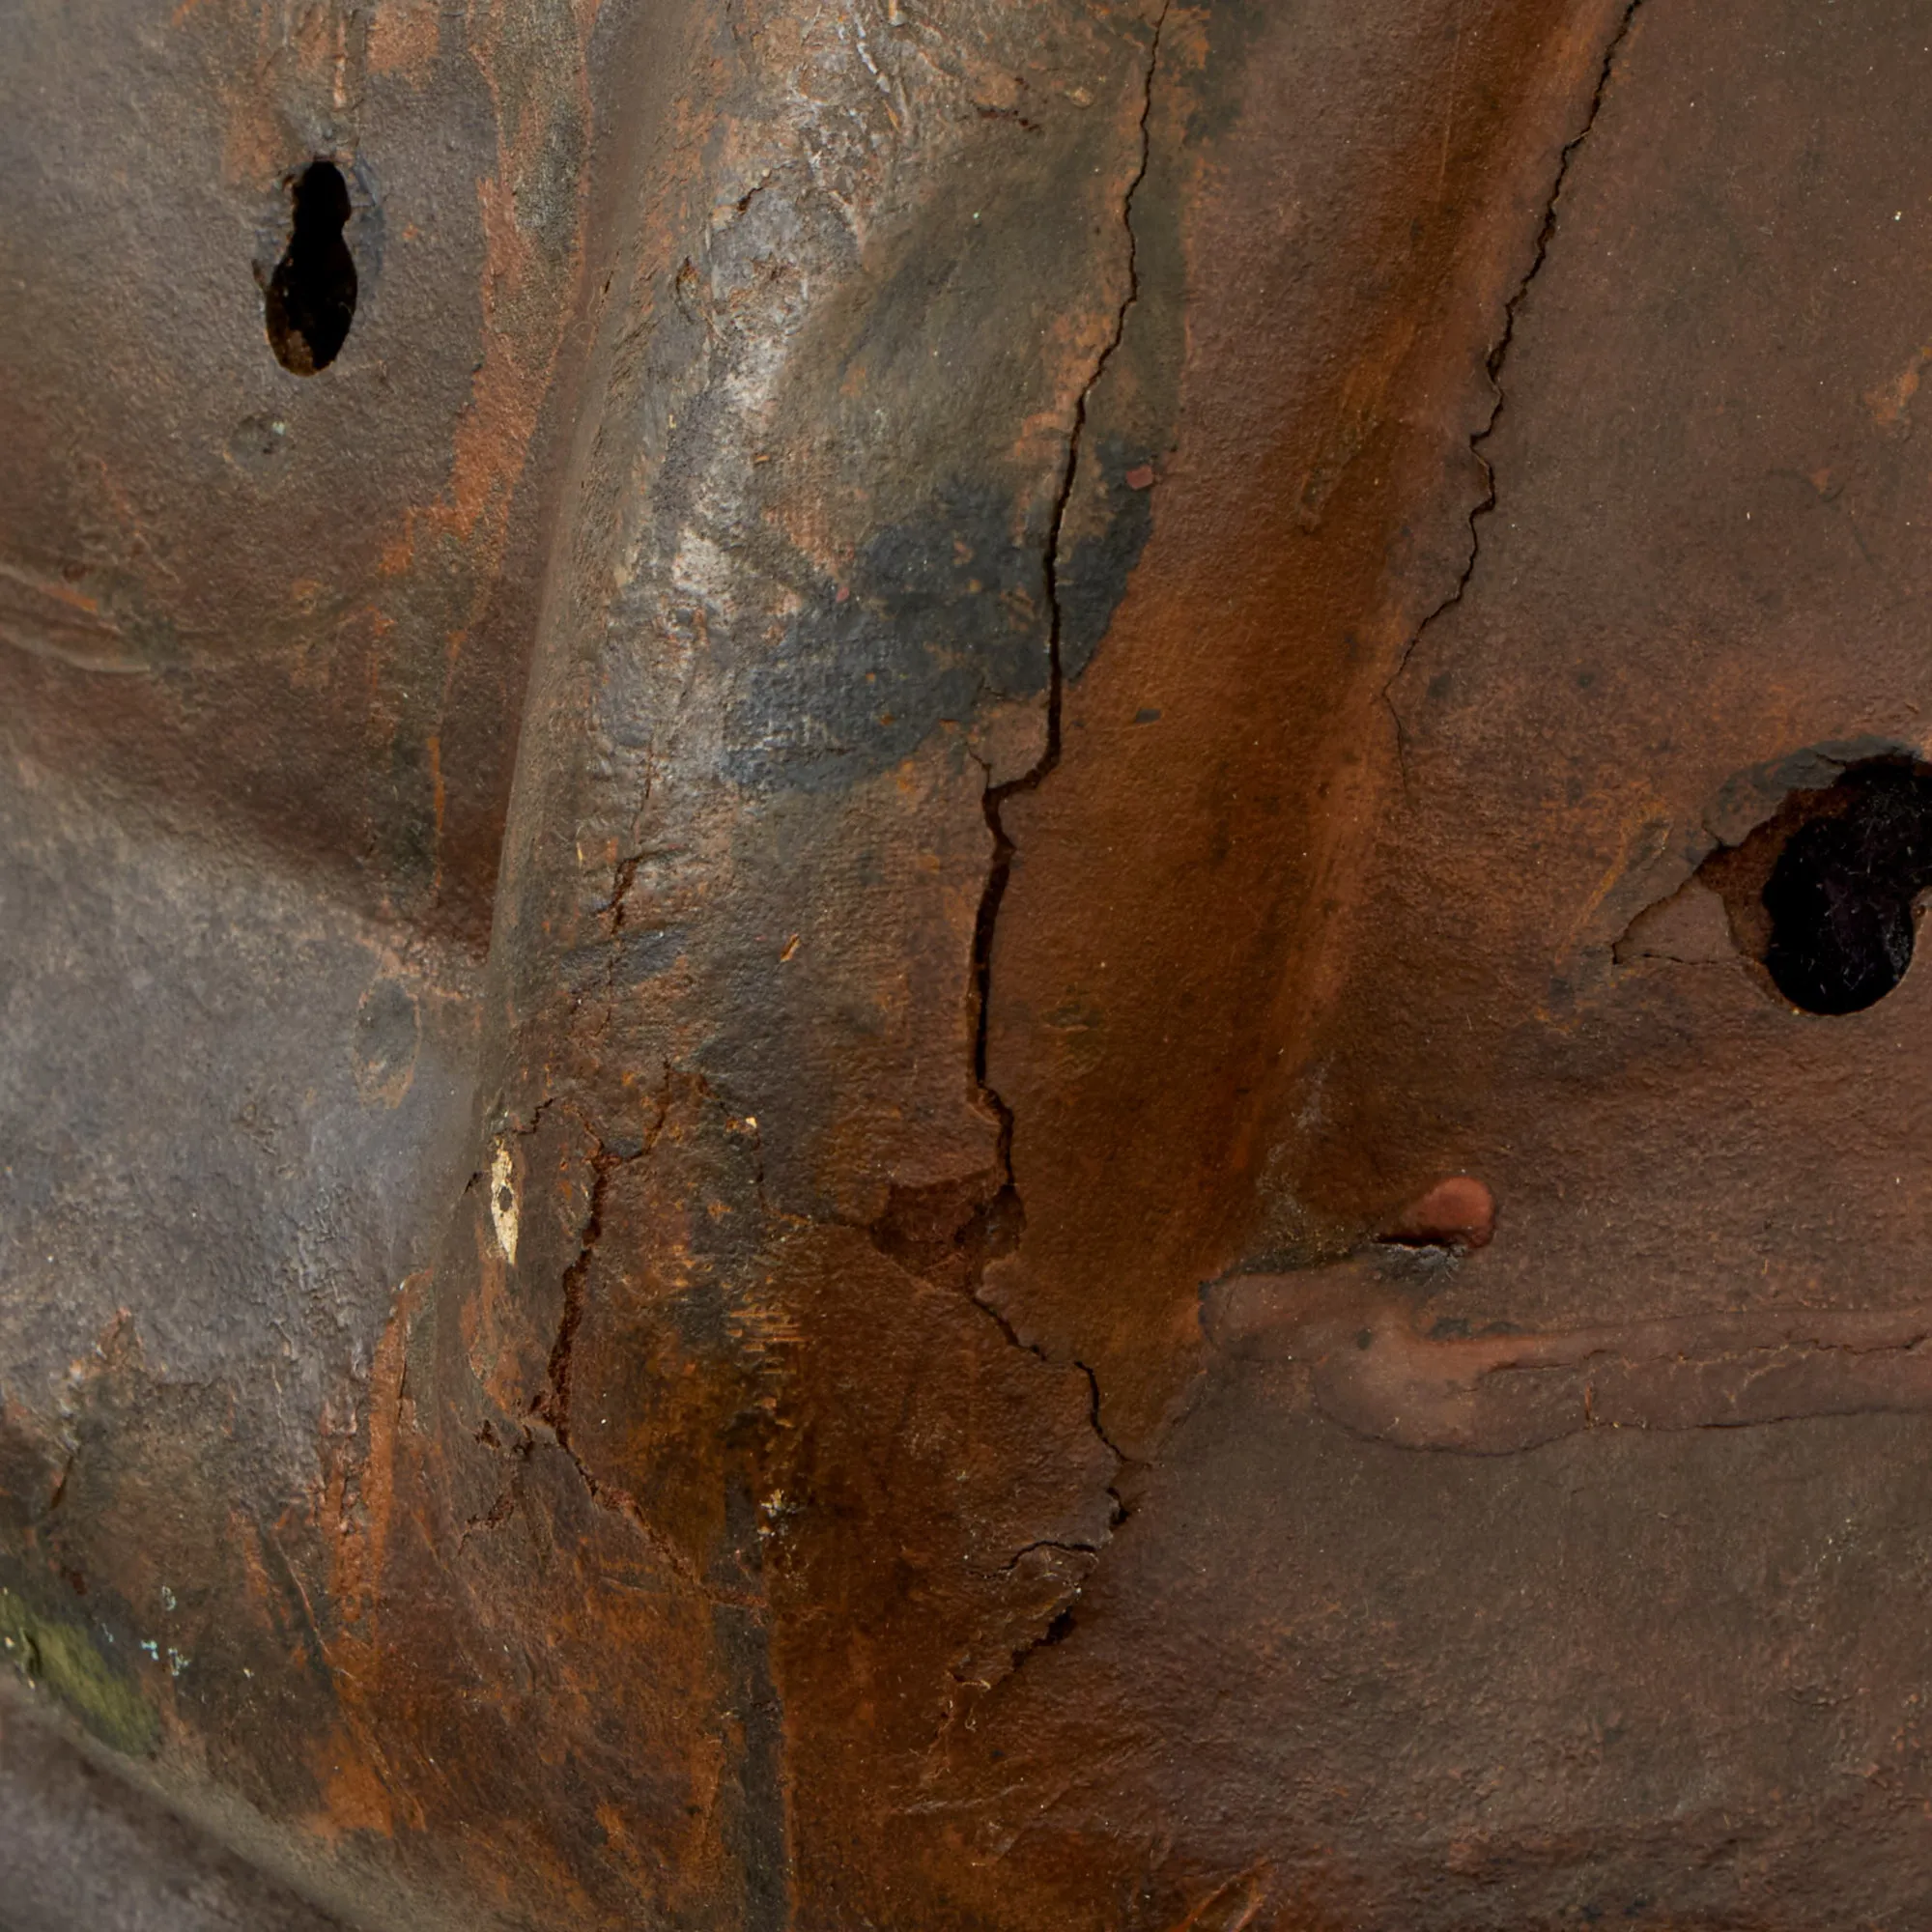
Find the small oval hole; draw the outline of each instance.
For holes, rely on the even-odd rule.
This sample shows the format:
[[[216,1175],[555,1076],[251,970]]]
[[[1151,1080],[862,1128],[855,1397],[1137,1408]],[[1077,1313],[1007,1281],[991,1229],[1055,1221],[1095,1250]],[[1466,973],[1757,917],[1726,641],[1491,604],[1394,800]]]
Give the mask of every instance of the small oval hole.
[[[336,358],[349,332],[356,302],[357,281],[355,264],[343,233],[352,210],[348,186],[341,170],[330,161],[317,160],[305,167],[293,181],[293,220],[289,244],[270,282],[266,299],[266,331],[282,366],[304,377],[321,371]]]
[[[1740,948],[1759,962],[1769,981],[1792,1006],[1814,1014],[1842,1015],[1864,1010],[1896,989],[1912,961],[1919,898],[1932,885],[1932,770],[1902,757],[1879,757],[1848,766],[1834,784],[1790,795],[1776,814],[1737,846],[1712,855],[1699,871],[1725,902]]]
[[[1763,963],[1776,986],[1795,1006],[1816,1013],[1846,1014],[1873,1005],[1898,986],[1914,954],[1915,900],[1932,879],[1932,790],[1923,775],[1903,767],[1883,765],[1853,772],[1834,788],[1842,807],[1799,826],[1781,852],[1761,895],[1772,926]]]

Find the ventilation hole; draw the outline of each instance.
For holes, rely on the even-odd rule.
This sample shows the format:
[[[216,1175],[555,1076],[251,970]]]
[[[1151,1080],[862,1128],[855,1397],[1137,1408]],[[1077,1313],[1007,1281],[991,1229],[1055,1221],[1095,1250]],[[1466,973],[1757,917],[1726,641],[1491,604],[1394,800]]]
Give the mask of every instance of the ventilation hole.
[[[1786,1000],[1803,1010],[1834,1016],[1861,1011],[1897,987],[1913,957],[1917,900],[1932,884],[1932,769],[1901,758],[1853,764],[1831,787],[1792,795],[1774,818],[1738,846],[1707,859],[1701,873],[1726,902],[1734,935]]]
[[[352,210],[348,186],[338,166],[319,159],[302,170],[293,183],[293,221],[290,242],[270,282],[266,299],[266,331],[281,365],[299,375],[314,375],[335,359],[349,332],[356,302],[357,279],[354,260],[342,235]]]

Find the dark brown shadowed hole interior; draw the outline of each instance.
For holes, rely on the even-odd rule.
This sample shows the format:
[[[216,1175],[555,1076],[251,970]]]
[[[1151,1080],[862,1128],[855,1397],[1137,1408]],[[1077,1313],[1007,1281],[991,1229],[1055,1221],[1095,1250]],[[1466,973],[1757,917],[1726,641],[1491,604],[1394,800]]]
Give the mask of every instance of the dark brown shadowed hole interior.
[[[1791,794],[1775,816],[1734,848],[1725,848],[1705,861],[1699,874],[1724,900],[1739,948],[1761,965],[1776,991],[1802,1010],[1828,1015],[1853,1014],[1875,1004],[1898,986],[1913,957],[1918,898],[1932,883],[1932,768],[1898,756],[1851,764],[1831,786]]]
[[[357,281],[355,267],[343,234],[352,210],[348,186],[341,170],[332,162],[317,159],[301,170],[292,183],[293,217],[289,244],[270,280],[266,297],[266,327],[270,343],[281,365],[299,375],[313,375],[332,363],[347,338],[356,304]]]

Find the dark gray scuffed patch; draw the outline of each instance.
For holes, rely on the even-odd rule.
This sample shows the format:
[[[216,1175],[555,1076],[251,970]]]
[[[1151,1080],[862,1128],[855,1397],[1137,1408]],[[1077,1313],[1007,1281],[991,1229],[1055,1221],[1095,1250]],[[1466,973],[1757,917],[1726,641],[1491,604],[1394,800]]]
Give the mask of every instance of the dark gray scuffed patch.
[[[772,655],[747,667],[727,719],[725,770],[747,788],[822,789],[851,784],[903,760],[944,721],[969,722],[983,699],[1039,696],[1049,681],[1042,534],[1026,528],[1016,536],[1011,503],[988,491],[960,488],[948,493],[922,514],[880,530],[859,550],[846,583],[817,580]]]
[[[363,994],[356,1010],[353,1045],[356,1089],[365,1100],[394,1104],[409,1091],[422,1034],[417,1000],[410,987],[394,980],[381,980]]]
[[[1132,487],[1126,480],[1127,473],[1148,462],[1147,454],[1111,436],[1096,449],[1101,501],[1088,506],[1090,516],[1097,511],[1101,523],[1097,531],[1078,537],[1058,569],[1056,585],[1061,611],[1061,665],[1065,676],[1076,680],[1086,669],[1106,634],[1152,528],[1152,489]]]
[[[613,979],[616,984],[629,985],[662,976],[675,965],[688,943],[687,931],[681,926],[655,926],[621,932],[617,941]]]

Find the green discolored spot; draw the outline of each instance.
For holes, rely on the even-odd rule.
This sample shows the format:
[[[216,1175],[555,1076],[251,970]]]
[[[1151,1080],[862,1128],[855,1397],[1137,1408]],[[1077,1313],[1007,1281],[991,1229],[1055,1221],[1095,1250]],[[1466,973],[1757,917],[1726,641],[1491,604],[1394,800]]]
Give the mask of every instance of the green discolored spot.
[[[159,1717],[135,1685],[100,1652],[88,1630],[74,1622],[37,1615],[15,1592],[0,1586],[0,1653],[30,1681],[39,1685],[67,1706],[96,1738],[127,1755],[146,1755],[158,1742]]]

